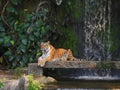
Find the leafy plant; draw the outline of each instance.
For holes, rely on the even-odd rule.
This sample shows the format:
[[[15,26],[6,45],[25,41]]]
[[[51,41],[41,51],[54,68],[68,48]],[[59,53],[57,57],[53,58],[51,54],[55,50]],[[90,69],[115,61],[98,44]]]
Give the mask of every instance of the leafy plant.
[[[41,84],[33,80],[33,76],[31,75],[28,76],[29,82],[28,90],[42,90],[44,86],[44,84]]]
[[[16,78],[18,78],[22,76],[23,72],[23,68],[19,67],[18,66],[15,70],[15,74]]]
[[[0,87],[1,89],[4,85],[1,81],[0,83]]]
[[[24,8],[24,4],[30,2],[29,0],[26,0],[22,2],[22,0],[5,0],[1,2],[4,2],[0,10],[1,10],[2,13],[1,14],[2,17],[0,17],[0,45],[2,50],[0,51],[3,51],[3,47],[7,48],[7,50],[5,50],[3,54],[6,60],[7,61],[8,61],[9,68],[15,68],[20,66],[22,67],[27,66],[28,62],[29,63],[37,62],[37,58],[41,55],[40,47],[39,46],[41,42],[41,41],[45,41],[49,40],[54,43],[55,46],[59,46],[72,49],[75,52],[76,38],[72,38],[74,37],[73,32],[69,31],[70,30],[69,23],[65,18],[69,18],[67,17],[70,13],[70,7],[68,7],[64,6],[67,13],[68,14],[64,14],[61,9],[61,14],[62,12],[60,19],[59,17],[55,16],[55,11],[51,9],[55,8],[52,5],[56,6],[52,2],[52,0],[50,1],[51,0],[42,1],[38,2],[36,8],[32,10],[34,11],[29,10],[29,8]],[[61,0],[56,0],[59,1],[61,2],[62,5],[63,1]],[[60,4],[57,8],[61,8]],[[67,39],[68,41],[66,42],[65,40]],[[64,44],[60,43],[63,42],[64,42]],[[56,42],[57,44],[57,45],[55,44]],[[39,0],[35,0],[37,1]]]
[[[2,33],[0,33],[1,34],[0,39],[0,45],[4,46],[5,48],[6,46],[8,47],[8,51],[5,52],[4,55],[10,64],[10,66],[8,67],[14,68],[18,66],[26,66],[28,62],[36,62],[37,59],[41,54],[39,47],[41,40],[47,39],[43,37],[50,29],[50,28],[49,24],[45,24],[48,22],[47,17],[48,10],[45,8],[43,8],[39,11],[35,11],[31,13],[29,13],[23,14],[25,13],[24,8],[18,9],[19,5],[21,2],[17,0],[12,0],[10,5],[6,8],[7,10],[8,15],[6,15],[7,20],[8,21],[6,22],[10,24],[10,28],[8,28],[4,27],[4,23],[0,24],[0,29]],[[2,19],[0,19],[1,21],[2,23]],[[40,6],[39,8],[41,8]],[[18,8],[15,8],[16,7]],[[22,12],[24,13],[21,13]]]

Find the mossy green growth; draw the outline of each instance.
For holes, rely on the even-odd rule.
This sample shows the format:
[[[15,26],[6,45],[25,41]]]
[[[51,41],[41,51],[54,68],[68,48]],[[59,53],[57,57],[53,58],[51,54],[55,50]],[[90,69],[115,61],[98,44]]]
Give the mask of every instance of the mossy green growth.
[[[119,37],[120,39],[119,33],[120,35],[120,31],[118,27],[114,25],[111,25],[111,29],[110,38],[110,42],[111,46],[110,50],[111,52],[115,52],[120,46],[120,41]]]
[[[67,37],[63,43],[63,47],[68,48],[72,50],[75,56],[77,53],[77,49],[76,51],[77,45],[77,43],[78,39],[76,35],[74,34],[73,30],[72,30],[69,28],[65,30]]]
[[[0,82],[0,87],[1,89],[4,85],[4,83]]]
[[[80,1],[76,1],[70,0],[68,3],[68,4],[71,8],[72,13],[74,18],[77,19],[81,18],[83,16],[84,12],[84,4],[81,0],[81,3]],[[70,4],[70,2],[71,2],[71,3]]]
[[[56,42],[52,42],[53,45],[57,48],[71,49],[73,53],[73,55],[77,56],[78,52],[77,54],[77,47],[78,39],[77,34],[76,36],[73,30],[70,29],[72,28],[65,28],[61,29],[62,31],[61,30],[61,35],[58,37]]]
[[[30,76],[27,76],[29,80],[29,83],[28,90],[43,90],[44,84],[39,84],[41,83],[37,82],[34,80],[32,75],[28,75]]]

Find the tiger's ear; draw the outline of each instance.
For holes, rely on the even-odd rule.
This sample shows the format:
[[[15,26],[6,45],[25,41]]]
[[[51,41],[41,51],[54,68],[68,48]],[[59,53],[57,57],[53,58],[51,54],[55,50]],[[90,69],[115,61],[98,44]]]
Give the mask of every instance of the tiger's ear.
[[[43,43],[44,42],[41,42],[41,46]]]
[[[50,44],[50,41],[46,42],[49,44]]]

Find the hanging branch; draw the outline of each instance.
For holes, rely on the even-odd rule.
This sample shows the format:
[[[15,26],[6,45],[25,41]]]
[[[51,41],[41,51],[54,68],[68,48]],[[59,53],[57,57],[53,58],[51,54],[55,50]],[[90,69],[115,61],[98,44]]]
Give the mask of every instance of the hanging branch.
[[[43,2],[40,1],[37,7],[36,12],[40,12],[38,11],[40,10],[42,5],[48,4],[49,5],[47,1],[41,1]]]
[[[6,58],[4,54],[3,57],[5,61],[7,64],[7,65],[11,65],[10,64]]]
[[[1,13],[1,17],[4,23],[11,29],[12,29],[5,19],[4,17],[4,13],[8,4],[9,4],[9,0],[7,0],[6,4],[4,5]]]
[[[2,3],[1,4],[2,0],[0,0],[0,6],[2,6]],[[1,7],[0,8],[1,8]]]

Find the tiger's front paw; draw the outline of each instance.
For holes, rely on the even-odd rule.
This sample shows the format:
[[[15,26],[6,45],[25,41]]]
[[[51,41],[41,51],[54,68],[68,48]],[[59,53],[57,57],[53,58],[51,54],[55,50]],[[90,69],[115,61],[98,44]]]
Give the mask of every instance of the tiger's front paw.
[[[38,66],[44,67],[42,66],[44,66],[46,61],[44,60],[38,59]]]

